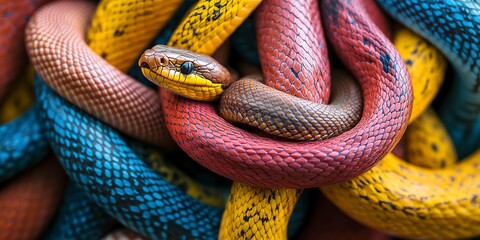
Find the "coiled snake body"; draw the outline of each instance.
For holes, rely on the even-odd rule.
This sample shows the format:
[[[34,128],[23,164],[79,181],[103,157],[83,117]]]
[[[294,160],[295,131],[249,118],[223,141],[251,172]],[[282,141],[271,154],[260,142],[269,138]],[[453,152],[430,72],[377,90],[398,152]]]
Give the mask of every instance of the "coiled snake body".
[[[335,48],[360,83],[365,98],[362,118],[354,128],[336,137],[319,142],[294,143],[278,141],[258,136],[235,127],[219,116],[212,105],[182,98],[162,89],[162,103],[168,128],[176,142],[193,158],[216,173],[241,182],[264,187],[289,187],[294,188],[313,187],[348,179],[363,172],[371,167],[394,146],[405,129],[410,112],[411,94],[411,87],[405,65],[393,46],[365,16],[361,5],[354,1],[349,2],[333,1],[325,5],[323,17],[332,43],[340,43]],[[184,28],[174,35],[170,43],[180,42],[175,36],[181,37],[180,31],[191,31],[202,28],[209,23],[205,21],[190,22],[189,28]],[[206,51],[196,48],[195,42],[204,40],[195,38],[177,46],[195,51]],[[195,128],[185,128],[192,125]]]

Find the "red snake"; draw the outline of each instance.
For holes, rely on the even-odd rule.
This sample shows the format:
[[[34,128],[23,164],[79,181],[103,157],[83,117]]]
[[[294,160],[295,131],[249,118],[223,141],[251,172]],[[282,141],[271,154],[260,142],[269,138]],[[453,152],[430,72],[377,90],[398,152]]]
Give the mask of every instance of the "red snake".
[[[163,108],[170,133],[179,146],[194,159],[214,172],[234,180],[256,186],[274,188],[282,187],[295,188],[316,187],[349,179],[362,173],[369,169],[394,147],[404,132],[411,109],[412,93],[410,79],[403,61],[393,45],[366,14],[364,6],[360,1],[333,0],[322,2],[322,10],[327,36],[339,57],[360,83],[364,97],[364,108],[361,120],[354,128],[334,138],[316,142],[286,142],[265,138],[243,130],[232,125],[219,116],[212,104],[193,101],[179,97],[165,90],[161,91]],[[286,30],[292,36],[296,36],[292,29],[302,28],[303,22],[288,22],[289,14],[302,14],[314,16],[318,8],[307,4],[304,11],[295,10],[302,4],[271,1],[262,3],[257,16],[257,33],[260,52],[265,51],[264,46],[275,46],[275,42],[280,42],[287,47],[268,50],[270,54],[262,54],[262,68],[279,61],[280,72],[298,71],[299,67],[288,58],[289,51],[307,58],[310,51],[319,47],[306,44],[299,47],[293,45],[297,39],[285,39],[281,32]],[[283,78],[274,75],[271,79],[278,80]],[[291,81],[294,74],[290,74],[287,78]],[[269,31],[281,27],[282,31]],[[310,49],[300,51],[306,45]],[[265,101],[270,101],[266,96]],[[271,14],[261,14],[267,12]]]
[[[4,183],[0,189],[0,211],[3,215],[0,219],[0,239],[38,239],[46,229],[53,218],[62,199],[67,179],[67,177],[61,166],[54,156],[49,156],[40,163],[33,166],[29,169]]]

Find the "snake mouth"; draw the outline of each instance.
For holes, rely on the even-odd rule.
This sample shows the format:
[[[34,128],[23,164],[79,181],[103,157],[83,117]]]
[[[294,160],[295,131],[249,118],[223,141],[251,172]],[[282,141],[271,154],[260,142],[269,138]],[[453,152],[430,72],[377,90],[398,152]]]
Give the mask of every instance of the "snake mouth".
[[[224,90],[223,84],[218,83],[214,83],[206,79],[196,76],[190,76],[188,77],[176,71],[162,67],[152,70],[147,62],[141,62],[140,65],[143,75],[150,81],[157,85],[184,97],[194,100],[203,101],[213,101],[218,99]]]

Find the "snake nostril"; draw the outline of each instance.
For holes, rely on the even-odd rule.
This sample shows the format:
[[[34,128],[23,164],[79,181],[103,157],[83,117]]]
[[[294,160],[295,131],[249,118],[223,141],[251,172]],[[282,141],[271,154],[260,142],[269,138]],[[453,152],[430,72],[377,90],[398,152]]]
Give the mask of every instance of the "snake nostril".
[[[141,62],[140,67],[145,68],[150,68],[149,64],[146,62]]]

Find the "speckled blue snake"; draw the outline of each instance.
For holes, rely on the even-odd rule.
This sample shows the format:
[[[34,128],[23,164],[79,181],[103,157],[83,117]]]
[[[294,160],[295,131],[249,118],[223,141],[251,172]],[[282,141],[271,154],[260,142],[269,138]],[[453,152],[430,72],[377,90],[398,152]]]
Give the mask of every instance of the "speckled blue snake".
[[[454,142],[460,158],[465,157],[480,147],[480,37],[480,3],[476,1],[464,0],[430,0],[426,1],[414,0],[376,0],[384,10],[394,18],[418,33],[438,47],[449,59],[455,70],[455,77],[452,87],[440,109],[440,114]]]

